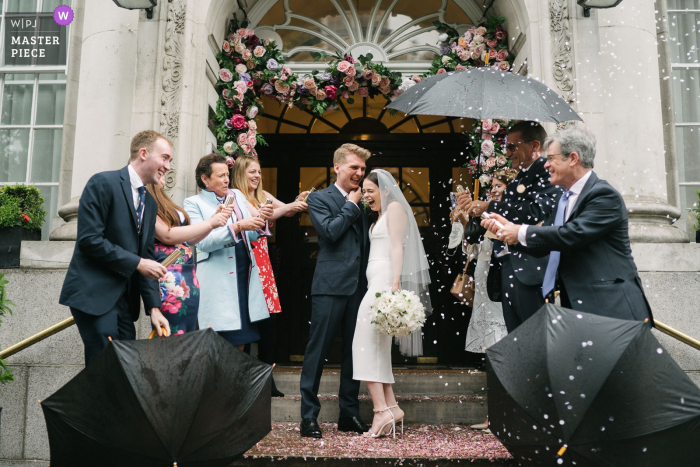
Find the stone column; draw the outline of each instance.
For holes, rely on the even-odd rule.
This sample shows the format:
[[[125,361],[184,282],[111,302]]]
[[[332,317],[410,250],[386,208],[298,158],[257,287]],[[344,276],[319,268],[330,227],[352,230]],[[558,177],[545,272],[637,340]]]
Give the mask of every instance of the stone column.
[[[80,42],[71,47],[72,54],[69,65],[66,102],[67,130],[62,150],[60,202],[72,205],[60,210],[66,213],[72,212],[85,185],[91,176],[101,171],[118,169],[126,165],[129,157],[129,145],[131,137],[131,120],[137,51],[136,42],[139,12],[119,8],[110,0],[76,1],[81,8],[82,32],[77,26],[71,40]],[[59,227],[51,236],[52,240],[74,240],[77,233],[77,224],[73,215],[73,222]]]
[[[595,171],[614,186],[624,197],[630,219],[630,238],[632,242],[653,243],[679,243],[688,241],[686,233],[672,225],[680,216],[679,208],[668,203],[666,164],[664,149],[664,123],[659,82],[659,67],[656,37],[655,7],[653,3],[628,2],[611,9],[592,10],[589,18],[583,17],[582,9],[571,0],[569,7],[572,20],[575,56],[575,83],[579,113],[598,138],[598,154],[596,158]]]

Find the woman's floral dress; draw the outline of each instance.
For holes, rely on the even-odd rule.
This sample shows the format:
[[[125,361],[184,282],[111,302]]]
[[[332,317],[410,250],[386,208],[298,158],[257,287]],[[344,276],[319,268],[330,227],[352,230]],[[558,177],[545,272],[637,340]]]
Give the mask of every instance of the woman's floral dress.
[[[255,259],[259,269],[259,276],[261,281],[264,294],[269,313],[281,313],[281,308],[278,293],[269,255],[267,237],[260,237],[257,241],[252,242]]]
[[[159,280],[162,312],[168,321],[173,335],[196,331],[199,302],[199,283],[196,275],[192,253],[192,249],[185,243],[172,246],[163,244],[155,240],[155,260],[160,262],[177,249],[181,249],[181,255],[173,264],[167,267],[167,274]]]

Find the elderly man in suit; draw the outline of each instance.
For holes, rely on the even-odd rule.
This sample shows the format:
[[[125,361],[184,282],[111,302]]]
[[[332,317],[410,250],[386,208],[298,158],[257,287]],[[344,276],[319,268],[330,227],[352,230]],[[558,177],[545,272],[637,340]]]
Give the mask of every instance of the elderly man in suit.
[[[108,343],[109,338],[133,340],[136,336],[134,322],[138,319],[140,312],[139,296],[143,299],[145,309],[160,336],[162,326],[169,332],[168,320],[162,315],[158,279],[167,273],[166,268],[154,260],[154,245],[157,202],[146,190],[145,184],[157,184],[169,169],[172,158],[172,145],[166,138],[154,131],[147,130],[136,134],[131,142],[131,155],[128,165],[120,170],[98,173],[91,177],[82,193],[79,206],[77,241],[60,296],[59,303],[70,307],[85,348],[85,361],[88,365]]]
[[[616,318],[642,321],[652,316],[631,252],[628,233],[628,218],[622,195],[592,171],[595,154],[595,136],[589,131],[580,127],[561,131],[546,140],[544,146],[547,153],[547,168],[551,176],[551,182],[566,189],[559,202],[555,214],[546,221],[544,226],[517,225],[498,215],[494,215],[491,220],[485,220],[482,224],[505,242],[535,255],[550,254],[542,288],[542,297],[549,296],[558,283],[563,306],[590,313]],[[501,229],[496,222],[503,224]]]
[[[305,351],[300,386],[302,399],[301,404],[301,437],[322,438],[322,432],[316,420],[321,406],[317,395],[324,364],[338,328],[342,327],[342,350],[341,377],[339,393],[340,416],[337,427],[341,431],[367,432],[369,428],[360,418],[358,397],[360,382],[353,379],[352,345],[359,306],[367,289],[366,271],[369,251],[368,238],[369,223],[367,217],[358,204],[362,196],[360,186],[366,170],[366,161],[371,155],[369,151],[353,144],[344,144],[334,153],[334,169],[337,175],[337,181],[326,189],[310,194],[307,200],[310,217],[319,239],[319,250],[312,285],[312,313],[309,340]]]
[[[513,181],[506,187],[501,201],[471,201],[466,193],[457,195],[461,208],[476,219],[485,211],[497,213],[514,223],[535,225],[540,222],[553,211],[561,192],[560,188],[552,185],[549,180],[549,175],[545,167],[545,159],[540,156],[541,146],[547,136],[545,130],[538,122],[523,121],[516,124],[509,130],[506,147],[506,155],[510,159],[512,166],[518,173]],[[505,323],[509,333],[519,325],[539,310],[545,304],[540,291],[548,258],[538,258],[526,252],[512,252],[501,242],[496,240],[493,247],[492,258],[492,266],[489,270],[488,288],[490,300],[501,301]],[[478,243],[484,231],[475,231],[465,228],[465,239],[470,243]]]

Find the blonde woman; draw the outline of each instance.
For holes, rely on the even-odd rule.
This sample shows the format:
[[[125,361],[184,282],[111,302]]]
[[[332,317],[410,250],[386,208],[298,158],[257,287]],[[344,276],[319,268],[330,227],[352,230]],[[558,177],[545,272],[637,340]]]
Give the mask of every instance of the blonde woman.
[[[240,156],[234,161],[231,157],[227,158],[228,164],[232,166],[230,187],[241,194],[246,200],[247,208],[253,216],[258,216],[260,207],[270,202],[274,212],[265,218],[270,222],[283,217],[290,217],[307,209],[306,202],[298,201],[286,204],[278,200],[268,192],[263,190],[263,184],[261,168],[258,159],[248,156]],[[276,314],[281,312],[281,308],[276,284],[269,255],[267,236],[260,236],[260,238],[252,243],[254,247],[253,252],[258,265],[266,303],[270,314],[270,319],[261,322],[259,327],[260,337],[258,344],[258,355],[261,361],[270,364],[274,363],[275,322],[274,318]],[[272,397],[285,397],[278,389],[272,380]],[[304,199],[309,192],[302,192],[298,198]]]

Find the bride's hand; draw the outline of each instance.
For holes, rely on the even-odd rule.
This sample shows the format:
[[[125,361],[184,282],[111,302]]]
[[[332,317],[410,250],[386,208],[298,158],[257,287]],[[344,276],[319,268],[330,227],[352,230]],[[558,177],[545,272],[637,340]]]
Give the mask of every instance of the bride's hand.
[[[399,283],[394,283],[392,286],[392,287],[391,291],[394,292],[398,291],[400,288]]]

